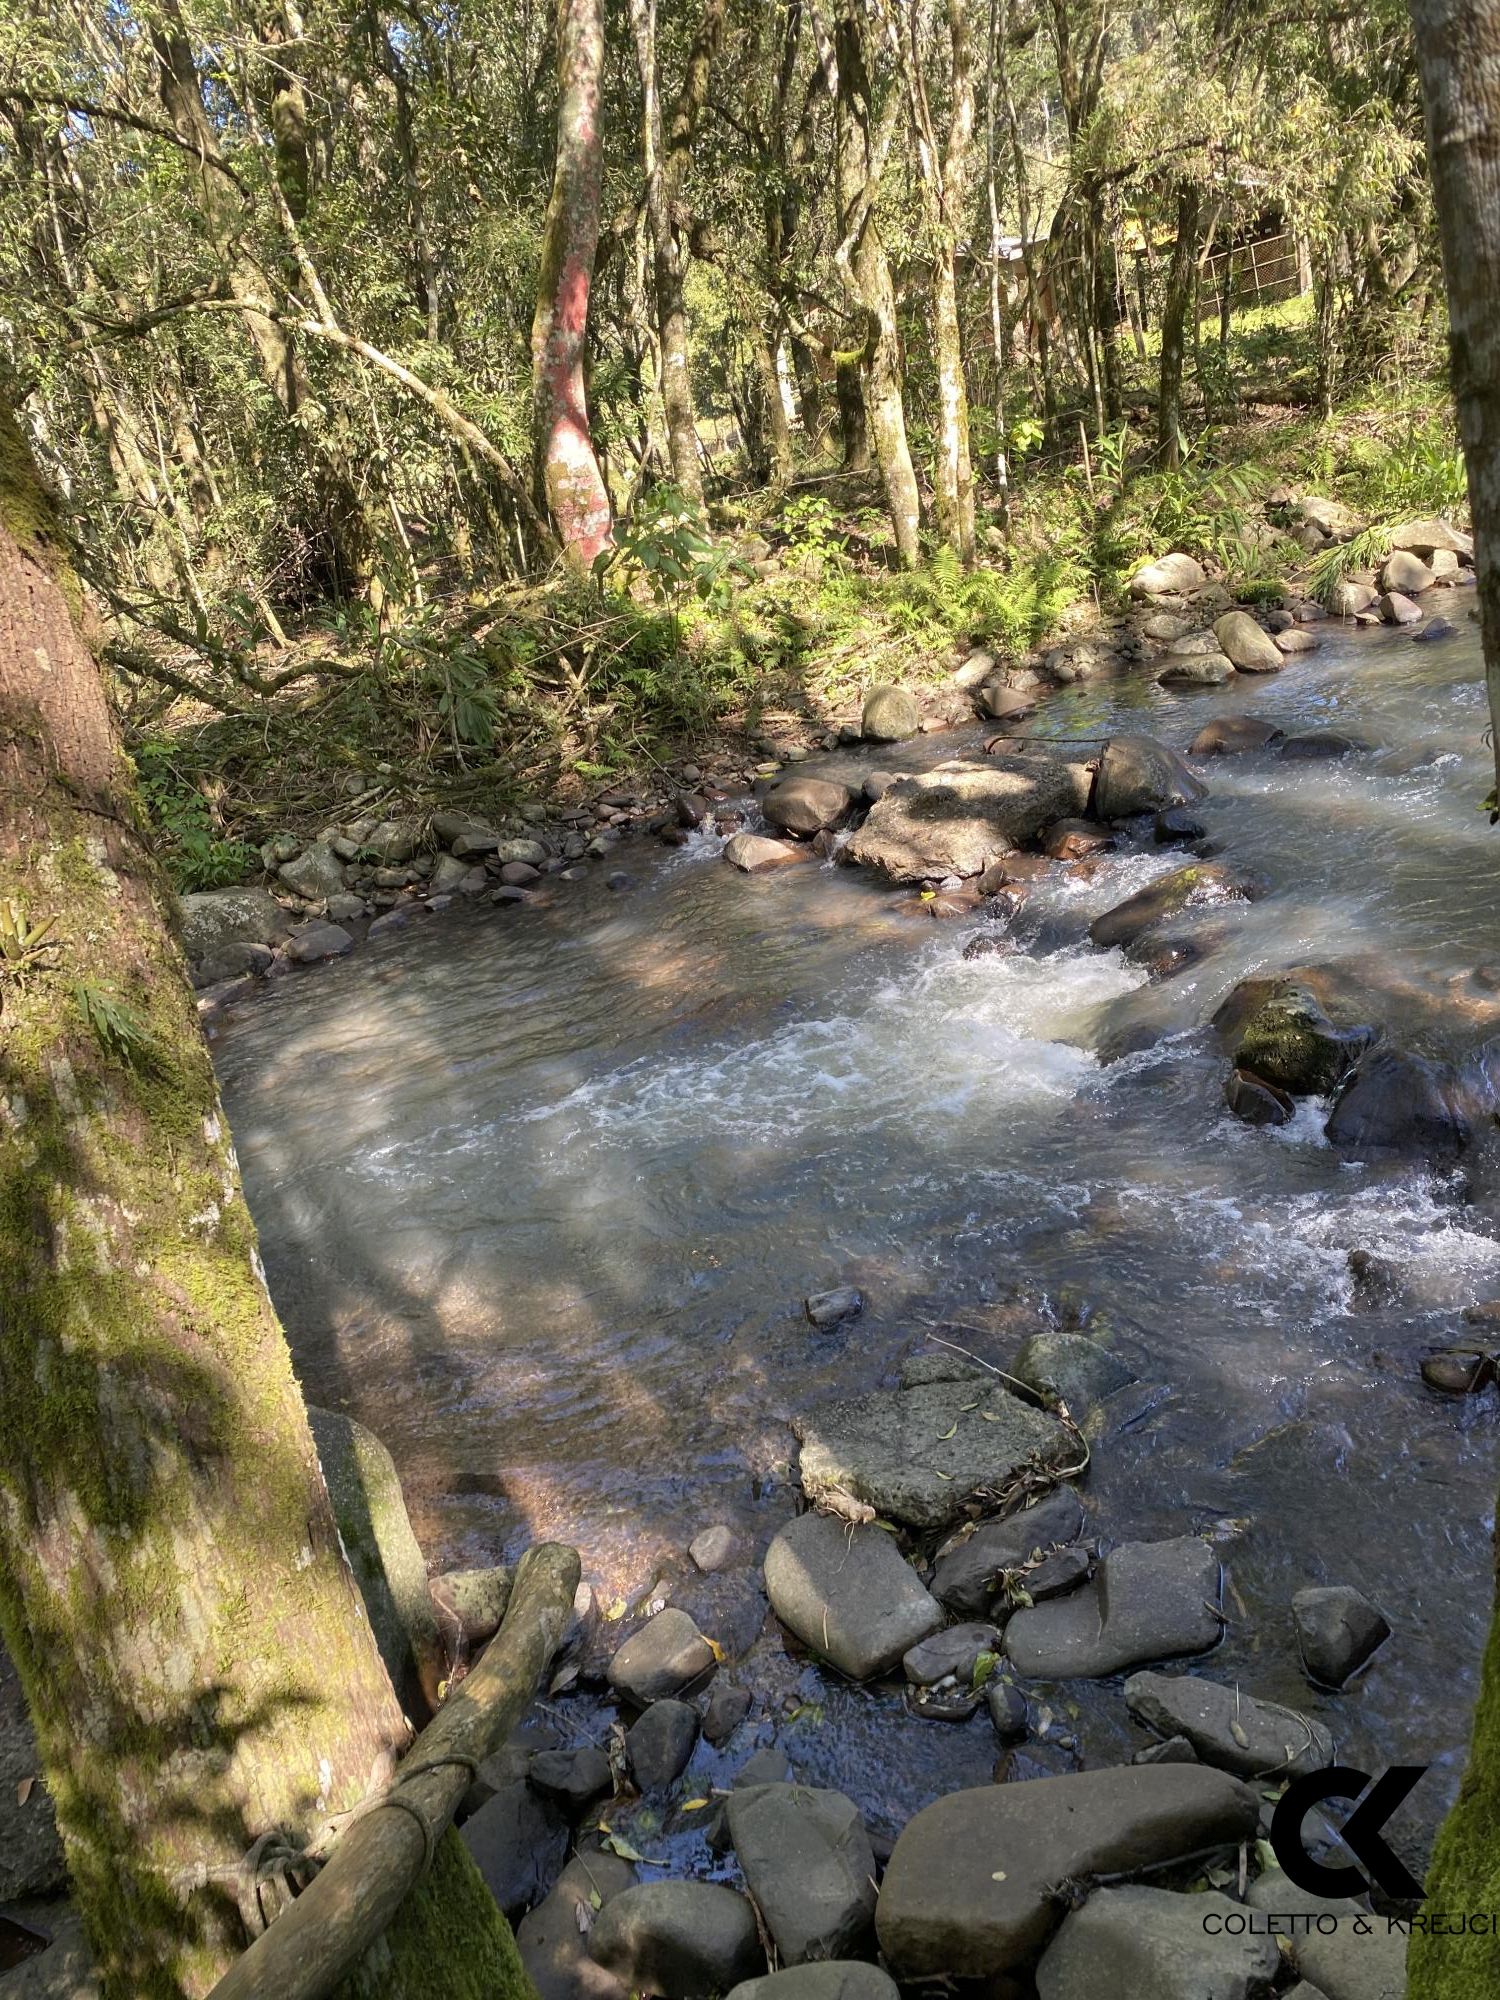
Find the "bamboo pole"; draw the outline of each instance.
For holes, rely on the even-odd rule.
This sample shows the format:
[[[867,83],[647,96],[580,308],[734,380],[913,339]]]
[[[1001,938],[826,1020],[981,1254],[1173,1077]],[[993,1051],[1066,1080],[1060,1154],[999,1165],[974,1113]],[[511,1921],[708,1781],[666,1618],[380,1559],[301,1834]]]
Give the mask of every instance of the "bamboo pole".
[[[249,1948],[214,1987],[208,2000],[327,2000],[385,1931],[432,1856],[479,1764],[503,1744],[531,1700],[567,1628],[581,1571],[577,1552],[558,1543],[533,1545],[519,1566],[504,1622],[476,1665],[413,1745],[388,1792],[354,1818],[311,1883]]]

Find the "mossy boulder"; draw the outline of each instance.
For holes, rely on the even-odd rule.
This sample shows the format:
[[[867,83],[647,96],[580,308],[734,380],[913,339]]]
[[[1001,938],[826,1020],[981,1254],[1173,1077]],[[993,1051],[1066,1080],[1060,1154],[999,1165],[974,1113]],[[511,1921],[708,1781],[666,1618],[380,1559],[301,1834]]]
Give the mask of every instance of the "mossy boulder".
[[[1371,1026],[1339,1027],[1332,1022],[1312,993],[1302,987],[1288,984],[1273,991],[1248,1021],[1233,1056],[1236,1067],[1293,1096],[1323,1096],[1336,1088],[1377,1037]]]
[[[349,1416],[309,1405],[308,1416],[341,1538],[389,1676],[409,1716],[418,1722],[434,1705],[446,1662],[424,1560],[409,1521],[395,1466],[388,1450],[374,1434]]]

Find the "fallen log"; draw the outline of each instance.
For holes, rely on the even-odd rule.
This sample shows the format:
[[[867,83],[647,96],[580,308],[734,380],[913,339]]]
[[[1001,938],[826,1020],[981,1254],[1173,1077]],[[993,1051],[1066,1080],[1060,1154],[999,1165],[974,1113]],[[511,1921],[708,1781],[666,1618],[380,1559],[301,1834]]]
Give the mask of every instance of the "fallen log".
[[[581,1570],[577,1552],[558,1543],[532,1546],[519,1565],[503,1624],[468,1676],[445,1702],[403,1761],[389,1790],[357,1813],[307,1887],[242,1955],[212,1990],[209,2000],[327,2000],[389,1926],[404,1898],[422,1876],[479,1764],[501,1746],[529,1705],[567,1627]]]

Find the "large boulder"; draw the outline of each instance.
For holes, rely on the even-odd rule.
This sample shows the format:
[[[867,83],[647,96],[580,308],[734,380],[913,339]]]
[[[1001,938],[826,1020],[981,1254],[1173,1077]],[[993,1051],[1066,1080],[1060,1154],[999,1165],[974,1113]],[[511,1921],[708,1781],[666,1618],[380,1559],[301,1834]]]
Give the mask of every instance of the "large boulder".
[[[989,1610],[1005,1573],[1021,1569],[1037,1556],[1075,1544],[1084,1534],[1087,1519],[1074,1489],[1061,1485],[1027,1508],[998,1520],[985,1521],[950,1542],[940,1551],[932,1575],[931,1590],[948,1611],[962,1618],[978,1617]]]
[[[859,1810],[840,1792],[775,1783],[734,1789],[726,1804],[727,1829],[748,1889],[784,1965],[859,1955],[871,1945],[876,1898],[875,1860]]]
[[[1138,1884],[1094,1891],[1083,1906],[1069,1915],[1039,1965],[1036,1976],[1038,2000],[1149,2000],[1259,2000],[1270,1992],[1282,1965],[1277,1939],[1265,1932],[1247,1935],[1243,1907],[1217,1891],[1185,1895]]]
[[[878,1515],[918,1529],[942,1528],[959,1519],[972,1502],[1007,1491],[1025,1471],[1065,1466],[1078,1449],[1057,1419],[1026,1404],[998,1383],[946,1382],[837,1400],[792,1420],[801,1445],[800,1469],[804,1492],[815,1502],[830,1494],[847,1494],[873,1508]]]
[[[1255,1838],[1260,1800],[1250,1788],[1223,1773],[1189,1765],[1160,1765],[1103,1770],[965,1790],[945,1796],[916,1814],[899,1836],[885,1875],[876,1913],[881,1954],[897,1980],[988,1978],[1031,1963],[1058,1925],[1066,1906],[1058,1885],[1097,1874],[1127,1874],[1211,1847]]]
[[[1249,612],[1236,610],[1223,614],[1214,624],[1213,631],[1223,653],[1239,671],[1253,673],[1279,672],[1286,661],[1268,633],[1260,626]]]
[[[1381,588],[1386,591],[1417,595],[1431,588],[1436,580],[1435,574],[1425,561],[1408,551],[1398,549],[1392,551],[1380,569]]]
[[[67,1875],[51,1797],[43,1780],[41,1760],[18,1675],[8,1655],[0,1647],[0,1904],[18,1899],[44,1895],[65,1886]]]
[[[1121,1545],[1104,1558],[1093,1579],[1082,1588],[1015,1613],[1005,1630],[1006,1653],[1021,1674],[1042,1678],[1100,1677],[1150,1660],[1204,1652],[1219,1642],[1223,1627],[1217,1608],[1221,1592],[1220,1564],[1214,1551],[1194,1536],[1160,1542]]]
[[[1125,1703],[1134,1717],[1163,1738],[1184,1737],[1201,1760],[1249,1779],[1274,1774],[1282,1779],[1320,1768],[1333,1762],[1335,1745],[1325,1726],[1291,1709],[1246,1695],[1238,1686],[1227,1686],[1193,1675],[1176,1675],[1147,1671],[1132,1675],[1125,1685]]]
[[[1377,1047],[1363,1057],[1340,1090],[1324,1129],[1332,1144],[1359,1150],[1376,1150],[1450,1157],[1463,1150],[1473,1135],[1461,1075],[1450,1065],[1396,1049]]]
[[[847,860],[875,867],[896,883],[978,874],[993,861],[1035,837],[1043,826],[1086,809],[1090,779],[1087,767],[1047,755],[1017,752],[989,756],[982,761],[954,760],[898,781],[873,805],[866,820],[843,850]]]
[[[853,1525],[832,1515],[807,1513],[780,1530],[767,1551],[764,1573],[771,1604],[778,1617],[803,1643],[855,1681],[866,1679],[893,1668],[911,1647],[944,1624],[943,1610],[927,1592],[888,1534],[873,1526]]]
[[[1111,821],[1197,803],[1207,796],[1207,787],[1176,753],[1150,736],[1130,734],[1113,736],[1102,751],[1094,784],[1092,810],[1097,819]]]
[[[913,695],[896,685],[882,684],[870,688],[864,700],[861,718],[861,734],[865,740],[884,743],[903,741],[919,732],[921,719],[919,709]]]
[[[1246,1023],[1232,1058],[1238,1068],[1293,1096],[1330,1094],[1374,1043],[1376,1030],[1367,1026],[1344,1028],[1334,1025],[1312,992],[1291,982],[1278,982]]]
[[[1202,588],[1206,579],[1202,564],[1185,553],[1173,552],[1143,567],[1131,578],[1129,587],[1132,595],[1141,598],[1190,595]]]
[[[784,831],[806,836],[832,826],[848,811],[853,802],[853,795],[846,786],[829,780],[801,774],[780,781],[761,800],[761,810],[767,821]]]
[[[393,1459],[379,1438],[349,1416],[309,1405],[308,1417],[338,1528],[386,1668],[409,1716],[423,1716],[437,1704],[439,1684],[448,1668],[423,1556],[410,1525]]]
[[[1328,602],[1329,609],[1337,616],[1343,618],[1354,618],[1371,609],[1377,601],[1377,593],[1370,585],[1349,578],[1334,585],[1329,593]]]
[[[745,1897],[720,1884],[689,1880],[665,1880],[636,1885],[611,1899],[596,1916],[589,1939],[591,1958],[635,1990],[660,1996],[662,2000],[706,2000],[765,1970],[765,1954],[760,1942],[753,1907]]]
[[[197,962],[230,944],[247,943],[271,945],[285,937],[291,925],[287,913],[267,890],[255,886],[189,893],[179,900],[183,945],[189,960]]]
[[[629,1987],[618,1977],[593,1961],[587,1948],[596,1912],[636,1883],[635,1867],[606,1850],[578,1854],[567,1863],[550,1894],[519,1923],[514,1936],[523,1962],[540,2000],[628,2000]]]
[[[1149,928],[1189,910],[1256,899],[1257,885],[1214,862],[1198,862],[1162,877],[1094,920],[1089,933],[1092,942],[1101,947],[1119,946],[1128,950]]]
[[[1474,549],[1473,537],[1439,518],[1430,517],[1402,523],[1390,532],[1390,543],[1393,550],[1407,551],[1429,562],[1435,552],[1444,551],[1472,560]]]

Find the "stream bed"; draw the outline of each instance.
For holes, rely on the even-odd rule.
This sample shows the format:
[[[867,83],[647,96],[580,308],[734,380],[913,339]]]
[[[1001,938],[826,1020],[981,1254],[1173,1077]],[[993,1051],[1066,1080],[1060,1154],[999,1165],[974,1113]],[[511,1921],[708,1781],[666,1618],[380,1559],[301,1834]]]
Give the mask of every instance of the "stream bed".
[[[366,1421],[391,1448],[431,1567],[506,1561],[539,1536],[572,1540],[606,1606],[682,1569],[687,1541],[723,1520],[758,1554],[798,1502],[790,1415],[829,1396],[887,1384],[932,1331],[1002,1365],[1039,1317],[1098,1331],[1139,1378],[1095,1435],[1083,1495],[1104,1541],[1206,1534],[1228,1569],[1224,1642],[1192,1668],[1319,1716],[1353,1765],[1435,1764],[1391,1834],[1418,1861],[1461,1769],[1491,1594],[1497,1392],[1449,1401],[1421,1384],[1420,1353],[1462,1335],[1461,1309],[1500,1294],[1500,1195],[1487,1138],[1455,1168],[1336,1154],[1312,1105],[1279,1131],[1239,1125],[1223,1102],[1227,1060],[1206,1021],[1247,971],[1347,960],[1390,1039],[1431,1054],[1464,1053],[1500,1015],[1500,869],[1485,815],[1484,699],[1477,636],[1468,622],[1445,643],[1324,626],[1322,647],[1273,678],[1175,694],[1127,680],[1057,694],[1031,726],[1057,736],[1146,729],[1181,750],[1209,717],[1245,711],[1295,729],[1341,729],[1371,747],[1342,761],[1297,763],[1270,754],[1210,759],[1202,817],[1225,860],[1260,872],[1272,893],[1228,912],[1226,936],[1197,967],[1161,983],[1086,939],[1087,922],[1183,858],[1143,842],[1038,886],[1015,925],[1016,953],[963,958],[982,917],[931,923],[859,871],[814,862],[748,878],[721,864],[715,840],[616,850],[638,886],[611,894],[600,874],[533,908],[462,909],[272,988],[224,1018],[213,1046],[270,1279],[308,1396]],[[773,1625],[735,1674],[756,1692],[754,1720],[723,1757],[701,1745],[694,1770],[718,1780],[774,1734],[808,1782],[838,1786],[888,1834],[938,1793],[989,1780],[997,1747],[985,1715],[962,1726],[911,1716],[891,1689],[851,1687],[782,1648]],[[1342,1695],[1314,1693],[1299,1670],[1289,1608],[1294,1590],[1315,1582],[1356,1583],[1386,1611],[1396,1635]],[[1041,1693],[1084,1766],[1120,1762],[1138,1743],[1113,1682],[1072,1682]],[[978,746],[977,728],[821,759],[839,776],[931,763]],[[867,1296],[863,1316],[822,1333],[802,1313],[804,1295],[848,1282]],[[657,1852],[687,1851],[692,1831],[664,1826]]]

